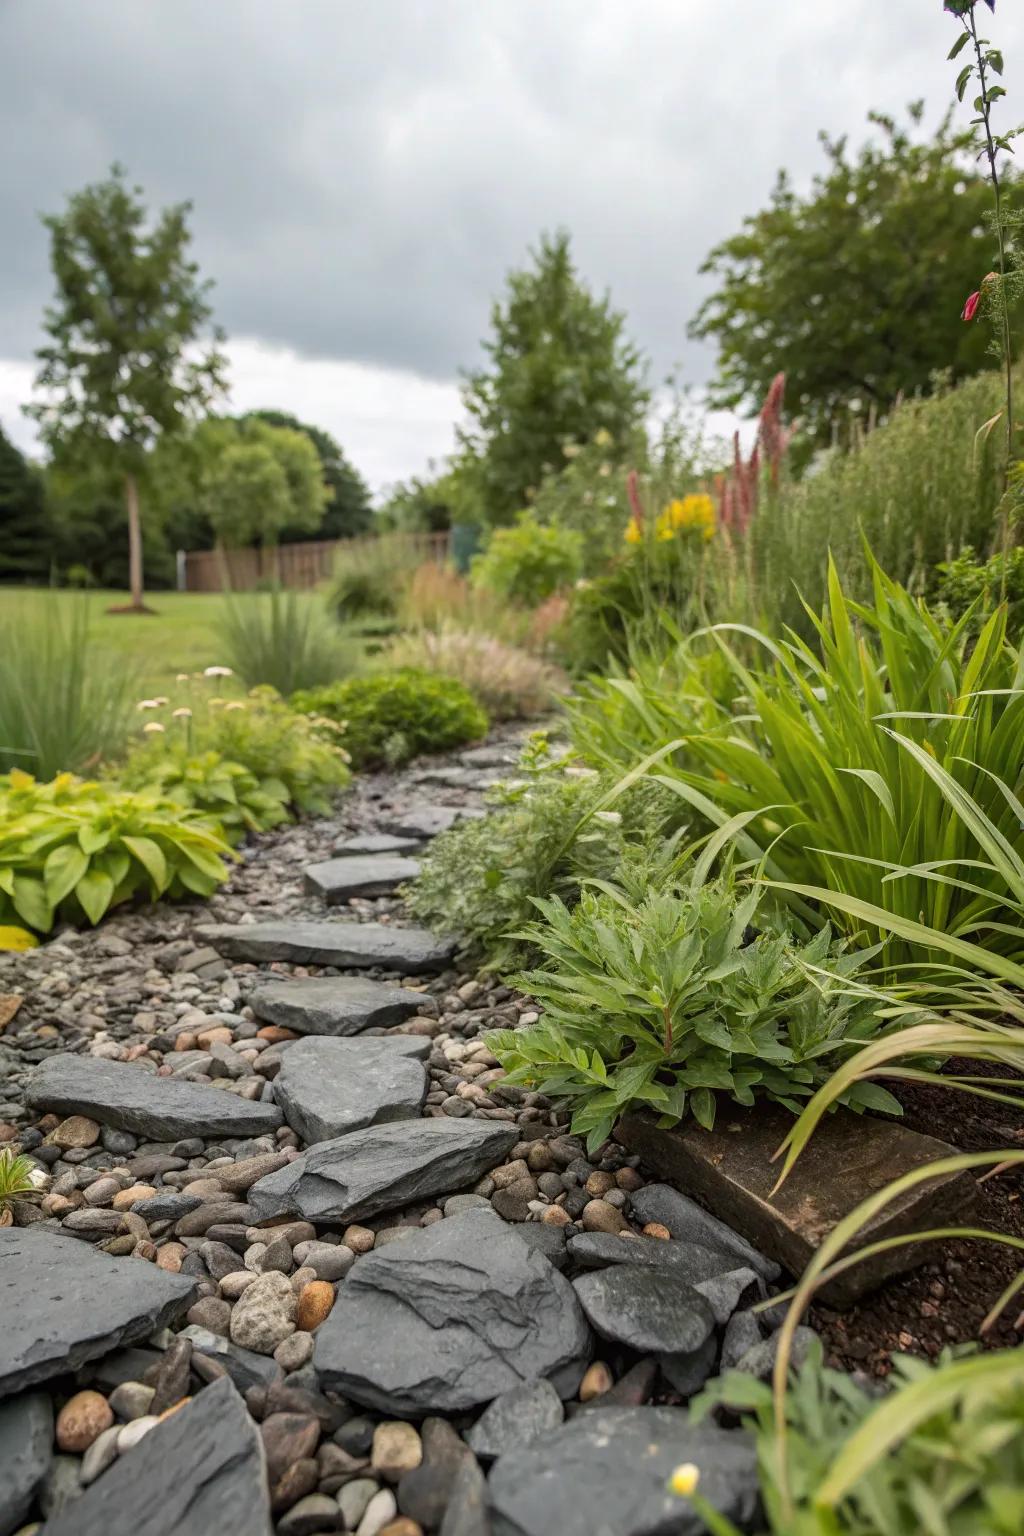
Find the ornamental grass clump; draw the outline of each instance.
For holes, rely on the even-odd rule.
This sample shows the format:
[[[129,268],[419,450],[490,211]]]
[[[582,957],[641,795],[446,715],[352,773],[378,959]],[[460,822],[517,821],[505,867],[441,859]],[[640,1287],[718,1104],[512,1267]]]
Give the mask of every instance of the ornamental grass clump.
[[[388,663],[398,667],[410,667],[453,677],[466,686],[494,720],[533,718],[549,710],[568,689],[568,681],[560,669],[520,648],[476,630],[461,629],[446,624],[434,630],[425,630],[399,638],[388,654]]]

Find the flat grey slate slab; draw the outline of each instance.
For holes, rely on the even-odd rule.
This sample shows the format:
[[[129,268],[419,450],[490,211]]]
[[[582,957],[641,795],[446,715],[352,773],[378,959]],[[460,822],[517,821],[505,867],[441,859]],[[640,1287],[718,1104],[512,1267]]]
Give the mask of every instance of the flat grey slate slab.
[[[0,1397],[77,1368],[123,1345],[147,1338],[195,1302],[199,1290],[194,1276],[168,1273],[144,1261],[112,1257],[75,1238],[35,1227],[0,1229],[0,1314],[8,1323],[0,1332]]]
[[[458,820],[483,817],[484,811],[468,807],[425,803],[407,808],[403,811],[381,819],[382,831],[398,836],[408,836],[424,839],[431,838],[452,827]]]
[[[307,867],[304,872],[304,885],[307,892],[320,896],[329,904],[341,904],[354,897],[370,898],[389,894],[406,882],[415,879],[420,871],[420,863],[412,858],[380,854],[376,855],[339,857]]]
[[[489,1477],[493,1536],[592,1536],[599,1531],[617,1536],[703,1536],[707,1527],[690,1502],[668,1491],[669,1477],[680,1464],[694,1463],[700,1471],[699,1491],[712,1506],[744,1530],[753,1530],[760,1503],[754,1442],[745,1431],[721,1429],[709,1424],[691,1426],[687,1409],[643,1406],[588,1410],[525,1447],[510,1450],[496,1461]]]
[[[573,1281],[574,1290],[592,1326],[603,1337],[642,1353],[691,1354],[706,1344],[715,1327],[715,1316],[707,1300],[675,1272],[647,1267],[616,1265],[582,1275]]]
[[[438,1117],[373,1126],[340,1138],[318,1144],[281,1169],[258,1181],[248,1192],[248,1203],[262,1218],[287,1213],[315,1221],[345,1223],[389,1211],[427,1197],[462,1189],[500,1163],[519,1137],[516,1126],[470,1118]]]
[[[288,961],[293,963],[331,965],[341,968],[380,967],[407,975],[443,969],[455,953],[456,939],[437,936],[423,929],[371,923],[282,920],[248,924],[200,925],[196,934],[230,959],[254,962]]]
[[[257,1017],[303,1034],[344,1036],[356,1034],[368,1028],[386,1028],[402,1023],[420,1011],[421,995],[410,990],[356,977],[323,977],[293,980],[273,979],[262,981],[246,999]]]
[[[136,1066],[86,1056],[63,1054],[46,1059],[27,1077],[25,1095],[28,1103],[37,1109],[67,1115],[80,1113],[111,1126],[154,1140],[172,1141],[193,1136],[220,1136],[249,1137],[275,1131],[282,1122],[281,1112],[274,1104],[247,1100],[233,1093],[154,1074]]]
[[[37,1490],[49,1472],[53,1456],[54,1417],[51,1399],[46,1392],[24,1393],[0,1404],[0,1465],[3,1469],[3,1484],[0,1496],[0,1536],[10,1536],[22,1524]]]
[[[124,1454],[77,1498],[65,1505],[44,1527],[45,1536],[271,1536],[272,1529],[264,1457],[259,1434],[235,1386],[225,1377],[202,1389],[190,1403],[153,1428],[134,1448]]]
[[[568,1395],[578,1383],[592,1350],[592,1337],[571,1286],[537,1251],[526,1246],[496,1214],[469,1210],[365,1256],[352,1269],[331,1312],[316,1334],[315,1363],[323,1386],[390,1415],[457,1412],[489,1401],[509,1389],[550,1376]]]
[[[641,1239],[623,1238],[611,1233],[581,1232],[568,1239],[567,1250],[572,1262],[587,1269],[597,1269],[615,1265],[628,1265],[672,1270],[691,1286],[735,1270],[739,1262],[735,1256],[725,1251],[704,1246],[696,1242],[645,1238]]]
[[[273,1092],[289,1126],[308,1144],[327,1141],[377,1124],[419,1118],[428,1083],[425,1067],[404,1048],[407,1039],[417,1048],[428,1042],[416,1037],[337,1039],[310,1036],[292,1044],[282,1053],[280,1070],[273,1083]]]
[[[338,856],[345,857],[364,855],[393,855],[414,854],[422,848],[422,839],[414,836],[398,836],[386,833],[360,833],[340,840],[334,846],[333,852]]]

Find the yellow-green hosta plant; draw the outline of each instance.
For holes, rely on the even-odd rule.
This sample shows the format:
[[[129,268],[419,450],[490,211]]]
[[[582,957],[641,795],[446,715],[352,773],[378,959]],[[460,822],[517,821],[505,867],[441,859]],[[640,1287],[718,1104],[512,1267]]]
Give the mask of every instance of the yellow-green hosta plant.
[[[110,908],[139,894],[149,900],[190,895],[209,896],[226,877],[230,847],[219,824],[154,792],[132,791],[63,774],[45,784],[18,770],[0,778],[0,924],[16,921],[39,933],[49,932],[58,917],[74,923],[98,923]]]
[[[233,845],[247,833],[268,830],[288,820],[290,795],[286,784],[272,777],[261,780],[242,765],[214,751],[189,753],[183,743],[175,743],[171,750],[152,748],[152,737],[115,770],[116,780],[125,788],[152,791],[186,809],[196,810],[216,819]]]

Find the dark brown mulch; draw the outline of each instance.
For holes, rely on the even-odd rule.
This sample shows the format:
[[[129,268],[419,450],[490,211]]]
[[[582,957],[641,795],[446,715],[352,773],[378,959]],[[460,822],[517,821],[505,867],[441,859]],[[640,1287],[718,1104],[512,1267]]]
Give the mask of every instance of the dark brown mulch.
[[[950,1242],[943,1245],[938,1260],[891,1282],[842,1314],[822,1306],[813,1308],[809,1320],[822,1336],[830,1363],[884,1377],[889,1372],[892,1354],[902,1352],[933,1358],[947,1345],[978,1340],[980,1323],[1005,1287],[1024,1265],[1024,1252],[991,1242]],[[891,1084],[905,1111],[904,1125],[966,1151],[1024,1149],[1024,1112],[956,1090],[925,1084]],[[980,1184],[977,1225],[1024,1239],[1024,1174],[1019,1167]],[[987,1349],[1019,1345],[1024,1337],[1024,1292],[1013,1301],[982,1342]],[[945,1070],[950,1074],[1016,1076],[1010,1071],[964,1061],[951,1061]]]

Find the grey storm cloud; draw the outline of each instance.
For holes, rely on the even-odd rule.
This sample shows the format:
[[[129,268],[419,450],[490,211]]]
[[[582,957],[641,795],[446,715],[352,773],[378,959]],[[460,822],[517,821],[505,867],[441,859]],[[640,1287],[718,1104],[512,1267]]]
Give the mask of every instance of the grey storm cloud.
[[[705,379],[711,358],[684,335],[705,288],[697,270],[709,247],[763,203],[780,164],[804,181],[820,161],[816,130],[860,134],[869,107],[898,112],[907,99],[925,96],[935,118],[951,95],[952,68],[943,61],[954,31],[936,0],[449,0],[0,0],[0,358],[28,359],[50,289],[45,236],[37,217],[120,159],[154,204],[191,198],[198,260],[215,283],[216,316],[230,333],[290,347],[307,357],[352,360],[448,380],[476,357],[492,298],[539,231],[565,225],[573,234],[579,265],[596,287],[609,289],[660,374],[680,360],[691,383]],[[1009,88],[1024,87],[1024,19],[1004,4],[990,23],[1005,45]]]

